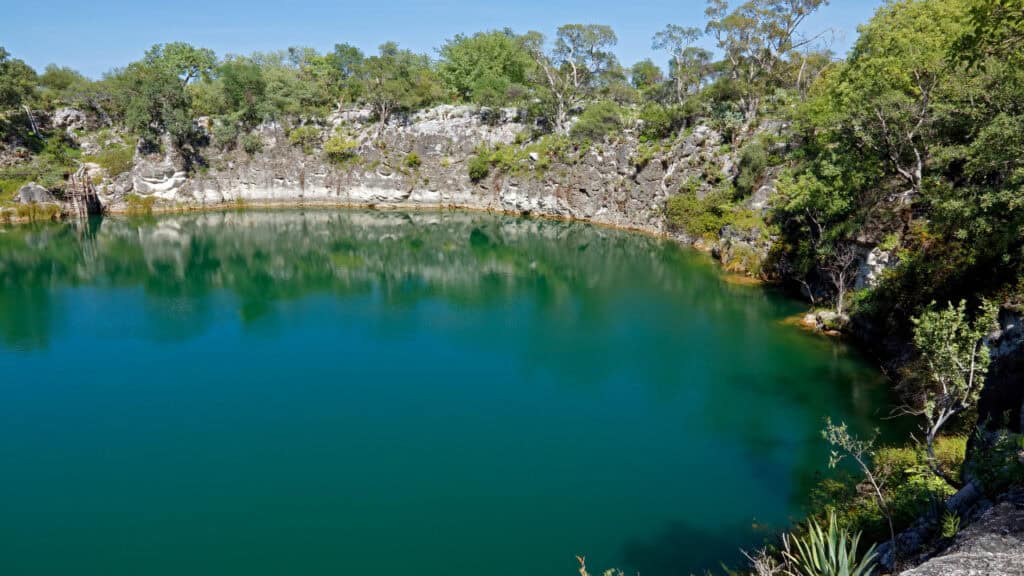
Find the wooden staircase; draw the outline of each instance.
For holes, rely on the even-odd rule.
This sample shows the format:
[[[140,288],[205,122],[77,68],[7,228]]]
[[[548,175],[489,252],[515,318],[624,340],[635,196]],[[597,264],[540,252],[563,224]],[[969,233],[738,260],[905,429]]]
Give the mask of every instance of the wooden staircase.
[[[85,219],[92,215],[102,214],[103,208],[94,186],[86,174],[84,168],[80,169],[70,176],[65,195],[65,201],[67,205],[67,212],[77,218]]]

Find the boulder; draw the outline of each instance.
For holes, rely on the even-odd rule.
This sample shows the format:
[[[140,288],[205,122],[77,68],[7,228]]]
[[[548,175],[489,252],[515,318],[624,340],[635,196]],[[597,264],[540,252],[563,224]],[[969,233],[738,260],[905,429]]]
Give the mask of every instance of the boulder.
[[[64,129],[69,131],[85,129],[87,126],[87,117],[84,112],[75,108],[62,108],[55,111],[52,118],[52,123],[55,128]]]
[[[52,194],[45,188],[39,185],[34,182],[30,182],[19,189],[15,197],[15,201],[23,204],[36,203],[53,203],[57,201]]]
[[[1011,493],[958,533],[951,546],[937,556],[910,570],[903,572],[903,576],[972,576],[991,575],[1024,576],[1024,493]]]

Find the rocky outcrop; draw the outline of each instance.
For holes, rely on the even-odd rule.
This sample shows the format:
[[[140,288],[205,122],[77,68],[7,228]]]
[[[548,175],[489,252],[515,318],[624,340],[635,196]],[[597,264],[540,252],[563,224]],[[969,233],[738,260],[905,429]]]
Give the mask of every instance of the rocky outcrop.
[[[39,203],[52,203],[56,202],[55,197],[45,188],[39,185],[34,182],[30,182],[19,189],[15,196],[15,201],[22,204]]]
[[[61,129],[68,131],[83,130],[88,127],[88,119],[86,114],[82,111],[75,108],[60,108],[54,112],[51,121],[54,128]]]
[[[913,569],[903,572],[903,576],[1024,576],[1024,492],[1015,492],[1007,495],[996,504],[987,506],[977,519],[961,530],[945,550]]]
[[[1005,426],[1016,433],[1024,432],[1024,386],[1021,379],[1024,374],[1024,316],[1017,310],[1003,309],[1000,315],[1000,330],[997,338],[993,340],[991,350],[993,361],[978,405],[979,421],[987,424],[991,430]]]
[[[528,127],[519,111],[511,109],[495,110],[465,106],[441,106],[390,122],[381,130],[366,110],[349,110],[335,114],[321,131],[320,146],[308,151],[290,144],[282,126],[271,123],[258,128],[263,150],[251,156],[240,150],[221,152],[203,149],[202,164],[187,171],[184,158],[164,144],[165,154],[137,154],[130,190],[107,183],[102,187],[105,202],[116,208],[124,205],[127,194],[147,196],[180,206],[213,206],[240,202],[294,204],[378,205],[402,207],[456,207],[549,215],[658,232],[665,232],[664,207],[667,198],[692,179],[703,181],[708,172],[728,172],[731,156],[720,151],[721,135],[706,127],[698,127],[663,152],[642,162],[637,161],[639,140],[628,133],[611,142],[552,153],[542,158],[540,153],[525,155],[516,166],[497,168],[481,181],[471,181],[467,165],[481,146],[511,145]],[[355,160],[341,163],[330,162],[322,151],[322,144],[336,132],[357,143]],[[413,154],[417,162],[406,161]]]

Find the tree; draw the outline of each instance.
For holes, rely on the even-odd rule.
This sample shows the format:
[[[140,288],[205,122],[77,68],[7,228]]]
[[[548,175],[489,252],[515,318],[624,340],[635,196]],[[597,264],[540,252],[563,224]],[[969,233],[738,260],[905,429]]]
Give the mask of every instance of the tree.
[[[670,56],[670,64],[677,102],[682,103],[687,94],[698,89],[705,76],[706,68],[711,59],[711,53],[692,45],[703,35],[699,28],[678,26],[670,23],[661,31],[655,34],[652,44],[653,49],[666,50]]]
[[[948,421],[975,405],[979,398],[991,360],[987,341],[989,335],[998,329],[998,306],[990,302],[982,302],[974,321],[968,319],[965,300],[955,307],[950,302],[945,309],[936,309],[934,304],[920,316],[913,319],[914,329],[913,341],[924,362],[926,379],[913,406],[906,409],[911,413],[924,416],[926,422],[924,429],[929,465],[937,475],[949,481],[940,467],[934,451],[935,438]]]
[[[833,88],[831,97],[836,113],[833,119],[850,138],[885,162],[907,188],[901,195],[906,203],[920,195],[932,144],[935,138],[936,98],[950,77],[947,55],[961,28],[963,10],[959,2],[933,1],[894,3],[886,6],[864,27],[848,61]]]
[[[850,288],[856,275],[856,265],[858,258],[856,250],[851,244],[844,242],[830,247],[826,250],[819,251],[820,266],[832,284],[835,292],[836,311],[841,317],[845,312],[845,295]]]
[[[225,100],[229,113],[248,128],[258,122],[260,114],[260,108],[266,92],[266,82],[260,67],[248,59],[232,58],[221,64],[217,71],[221,84]]]
[[[529,32],[524,39],[526,47],[534,60],[539,78],[537,82],[545,87],[550,105],[549,109],[556,131],[562,133],[567,129],[570,112],[578,107],[589,97],[593,95],[608,73],[618,69],[617,60],[610,50],[617,42],[617,37],[611,27],[600,25],[568,24],[558,29],[553,50],[546,52],[544,36],[537,32]]]
[[[523,39],[508,29],[501,31],[481,32],[470,36],[458,35],[446,42],[440,49],[441,60],[438,64],[438,74],[445,85],[461,99],[488,106],[500,106],[514,102],[526,94],[526,86],[534,63],[525,47]]]
[[[400,49],[396,43],[389,42],[381,45],[378,55],[366,59],[363,68],[366,100],[377,117],[379,123],[378,136],[382,135],[386,123],[396,111],[410,110],[424,106],[438,99],[441,94],[441,88],[426,56]]]
[[[327,62],[337,70],[339,86],[339,97],[343,103],[356,100],[361,93],[361,84],[359,80],[359,74],[362,68],[365,57],[362,51],[350,44],[335,44],[334,51],[326,56]]]
[[[988,57],[1007,57],[1018,60],[1024,57],[1024,0],[974,0],[969,13],[968,27],[958,40],[954,48],[954,60],[973,65]]]
[[[208,78],[216,63],[216,56],[212,50],[203,48],[197,48],[187,43],[181,42],[171,42],[173,43],[153,45],[143,58],[143,62],[151,66],[164,68],[179,78],[182,87],[200,78]]]
[[[892,514],[888,502],[883,493],[880,484],[871,467],[870,462],[875,456],[875,442],[878,434],[868,440],[862,440],[850,432],[844,422],[835,425],[829,417],[822,432],[822,436],[833,449],[830,456],[829,467],[833,469],[837,467],[842,460],[848,457],[854,461],[872,488],[873,494],[878,503],[880,509],[887,520],[890,534],[892,548],[895,555],[897,545]]]
[[[0,116],[13,110],[21,110],[32,97],[37,81],[35,71],[21,60],[11,58],[9,52],[0,46]]]
[[[829,0],[748,0],[730,12],[728,0],[708,0],[705,13],[709,20],[705,31],[715,38],[718,48],[723,51],[731,79],[740,86],[742,95],[740,102],[748,125],[757,116],[763,96],[777,86],[785,76],[785,65],[787,56],[815,42],[822,36],[805,37],[798,35],[798,30],[804,20]]]
[[[642,91],[648,91],[660,85],[664,80],[664,76],[661,69],[650,59],[645,59],[634,64],[630,69],[630,80],[633,86]]]

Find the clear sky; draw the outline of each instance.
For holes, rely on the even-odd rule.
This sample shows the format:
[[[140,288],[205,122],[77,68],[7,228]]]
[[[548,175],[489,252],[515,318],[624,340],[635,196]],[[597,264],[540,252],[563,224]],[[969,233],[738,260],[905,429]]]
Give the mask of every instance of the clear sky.
[[[124,0],[51,0],[44,3],[3,0],[0,24],[0,44],[38,70],[53,62],[72,67],[91,77],[100,77],[104,72],[139,58],[151,44],[181,40],[213,49],[218,55],[282,49],[291,46],[311,46],[322,51],[331,49],[335,43],[348,42],[370,53],[385,40],[397,40],[402,47],[431,53],[454,34],[509,27],[518,32],[537,30],[550,36],[559,25],[567,23],[595,23],[612,25],[620,40],[616,51],[624,66],[650,56],[663,65],[665,58],[651,50],[651,36],[668,23],[703,27],[704,0],[517,0],[513,2],[483,2],[464,0],[305,0],[297,3],[284,0],[174,0],[152,1]],[[856,37],[856,27],[870,17],[883,0],[834,0],[805,25],[808,32],[834,27],[840,35],[834,47],[842,55]]]

